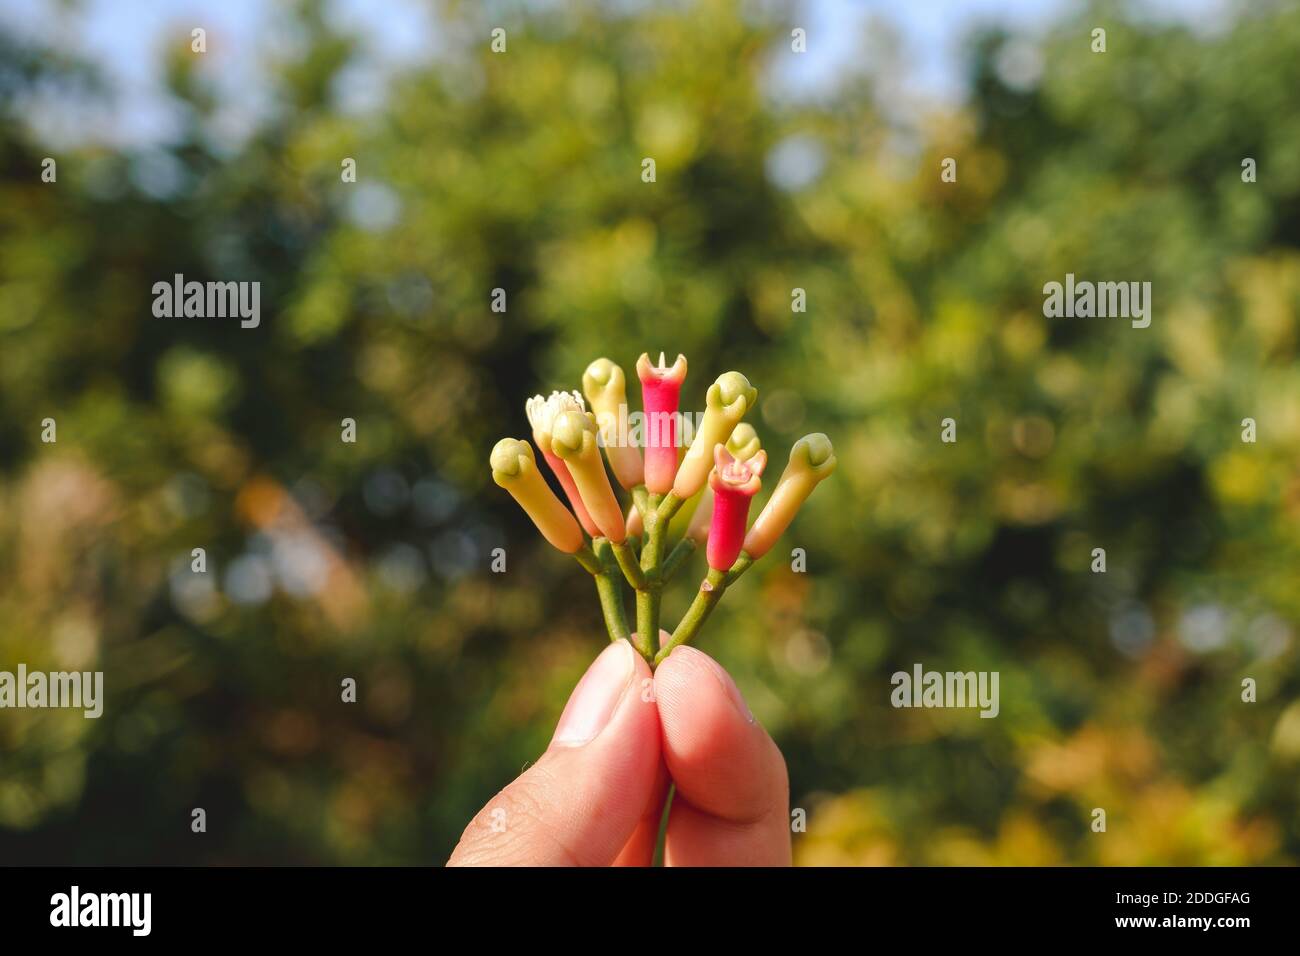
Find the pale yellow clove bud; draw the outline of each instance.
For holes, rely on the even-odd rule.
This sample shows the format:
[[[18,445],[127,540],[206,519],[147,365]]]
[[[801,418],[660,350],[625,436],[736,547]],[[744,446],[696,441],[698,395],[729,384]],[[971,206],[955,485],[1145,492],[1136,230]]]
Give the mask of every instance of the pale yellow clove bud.
[[[538,470],[531,446],[525,441],[505,437],[494,446],[490,459],[494,481],[513,496],[549,543],[561,551],[571,554],[578,551],[584,543],[583,533],[574,516],[557,498]]]
[[[799,439],[792,448],[789,462],[768,502],[747,533],[742,550],[755,560],[765,555],[788,527],[799,509],[819,482],[834,472],[837,462],[832,445],[827,436],[821,433],[814,433]]]
[[[607,358],[600,358],[591,363],[583,375],[583,389],[597,423],[602,444],[607,458],[618,482],[626,489],[630,490],[644,481],[644,466],[640,450],[630,442],[627,425],[628,420],[625,376],[622,368]]]
[[[734,427],[730,437],[726,443],[726,448],[737,461],[745,461],[751,458],[761,450],[761,442],[756,431],[752,425],[746,422],[741,422]]]
[[[706,394],[706,411],[689,450],[678,468],[672,489],[675,495],[683,500],[689,498],[704,485],[714,464],[714,447],[727,442],[736,426],[757,401],[757,390],[741,372],[729,371],[718,377]]]
[[[526,413],[533,430],[533,439],[548,465],[559,481],[580,524],[586,533],[595,538],[601,533],[591,518],[564,463],[551,450],[551,425],[557,415],[568,410],[586,411],[582,397],[575,391],[553,391],[549,397],[536,395],[526,401]]]
[[[617,544],[625,540],[626,534],[624,515],[607,476],[598,446],[596,422],[589,412],[567,411],[558,415],[552,423],[552,451],[566,463],[588,512],[605,537]]]

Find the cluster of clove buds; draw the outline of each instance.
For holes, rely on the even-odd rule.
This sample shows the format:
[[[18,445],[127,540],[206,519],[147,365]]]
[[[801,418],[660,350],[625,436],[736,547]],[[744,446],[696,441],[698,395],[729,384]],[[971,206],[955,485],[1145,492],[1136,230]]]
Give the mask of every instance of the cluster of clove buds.
[[[757,402],[757,390],[741,372],[724,372],[707,390],[705,412],[693,420],[679,412],[680,392],[688,367],[683,355],[668,367],[661,352],[657,366],[644,353],[635,366],[642,386],[643,412],[630,430],[624,370],[605,357],[591,363],[582,377],[583,390],[531,397],[525,405],[533,440],[567,497],[572,511],[550,490],[529,442],[505,437],[494,446],[490,458],[494,481],[511,493],[549,543],[574,557],[594,578],[610,640],[628,639],[653,667],[680,644],[692,641],[729,586],[772,547],[819,482],[833,472],[837,462],[828,436],[815,432],[796,441],[774,493],[752,524],[747,523],[751,502],[760,489],[768,457],[753,426],[741,421]],[[658,648],[662,589],[702,544],[709,568],[693,601],[669,639]],[[623,581],[635,590],[636,631],[628,630]],[[620,503],[608,473],[632,498],[629,507]]]

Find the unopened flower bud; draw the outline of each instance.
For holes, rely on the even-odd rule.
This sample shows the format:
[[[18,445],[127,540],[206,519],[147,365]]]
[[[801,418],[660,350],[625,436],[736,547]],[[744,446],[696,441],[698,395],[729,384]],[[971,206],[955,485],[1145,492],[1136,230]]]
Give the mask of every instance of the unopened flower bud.
[[[564,392],[554,390],[548,398],[538,394],[526,401],[526,413],[533,430],[533,439],[548,465],[559,481],[580,523],[588,535],[595,537],[601,533],[587,510],[565,463],[551,451],[551,430],[554,419],[565,411],[586,411],[582,398],[576,391]]]
[[[676,496],[684,500],[689,498],[702,487],[714,465],[714,446],[727,442],[736,426],[757,400],[757,390],[741,372],[731,371],[723,374],[711,385],[706,395],[706,411],[691,446],[677,471],[672,489]]]
[[[746,461],[738,461],[720,444],[715,446],[715,466],[709,477],[709,484],[715,494],[706,554],[709,567],[721,571],[728,571],[740,553],[746,532],[747,518],[751,500],[760,488],[761,476],[767,461],[766,453],[761,450],[752,458]]]
[[[565,462],[576,484],[580,496],[601,534],[616,543],[621,543],[626,536],[624,515],[610,484],[598,447],[596,423],[590,413],[575,411],[566,411],[557,416],[552,424],[551,439],[551,450]]]
[[[755,559],[762,557],[788,527],[799,509],[819,482],[834,472],[837,462],[829,437],[821,433],[814,433],[799,439],[792,448],[789,461],[771,497],[749,531],[744,542],[744,551]]]
[[[642,384],[643,410],[645,419],[644,470],[645,484],[648,491],[654,494],[665,494],[672,489],[678,462],[676,434],[681,385],[687,373],[687,361],[680,353],[672,367],[665,367],[665,355],[661,352],[658,366],[652,365],[648,355],[643,353],[636,364],[638,376]]]
[[[552,492],[537,467],[531,446],[527,442],[505,437],[494,446],[490,459],[494,481],[513,496],[546,539],[557,549],[570,554],[579,550],[584,542],[583,532],[574,517]]]
[[[761,448],[761,442],[756,431],[752,425],[746,422],[740,422],[733,430],[731,435],[726,443],[727,450],[739,461],[744,461],[754,456]]]
[[[595,417],[606,456],[618,482],[626,489],[630,490],[644,481],[644,467],[640,451],[629,441],[626,431],[626,383],[623,369],[607,358],[599,358],[589,365],[583,376],[583,390]]]

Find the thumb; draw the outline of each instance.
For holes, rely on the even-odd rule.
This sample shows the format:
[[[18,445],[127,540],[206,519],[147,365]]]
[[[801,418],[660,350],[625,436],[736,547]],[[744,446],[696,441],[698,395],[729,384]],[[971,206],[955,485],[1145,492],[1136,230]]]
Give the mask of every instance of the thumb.
[[[593,662],[571,695],[547,751],[538,762],[491,800],[469,824],[447,865],[605,866],[613,862],[637,827],[654,796],[656,777],[660,762],[660,728],[649,667],[625,639],[610,644]]]

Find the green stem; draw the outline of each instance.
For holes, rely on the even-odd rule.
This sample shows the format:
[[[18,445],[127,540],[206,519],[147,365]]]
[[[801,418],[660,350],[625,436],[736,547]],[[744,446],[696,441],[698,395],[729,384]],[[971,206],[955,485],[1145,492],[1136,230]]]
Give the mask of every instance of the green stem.
[[[669,656],[677,646],[690,642],[698,632],[721,599],[727,588],[755,562],[747,552],[742,552],[729,570],[724,572],[711,568],[691,605],[679,623],[671,638],[656,655],[652,666],[656,666]]]
[[[601,538],[596,541],[596,555],[600,561],[601,570],[594,577],[607,631],[611,641],[626,639],[630,640],[630,636],[623,599],[618,580],[618,571],[608,540]]]
[[[742,550],[738,557],[726,574],[726,585],[728,586],[733,583],[753,564],[755,559],[750,556],[747,552]]]
[[[644,523],[649,507],[649,496],[645,485],[641,484],[634,487],[631,492],[634,503],[640,514]]]
[[[646,579],[641,566],[637,565],[637,557],[632,547],[627,540],[615,543],[610,543],[615,558],[628,582],[634,589],[641,590],[646,586]]]
[[[575,558],[591,575],[596,575],[602,573],[602,564],[596,553],[592,550],[592,545],[588,543],[584,543],[580,549],[573,554]],[[597,543],[606,539],[598,538]]]
[[[656,847],[652,859],[651,867],[664,867],[664,862],[668,822],[670,818],[672,805],[675,795],[675,784],[670,783],[660,818],[658,834],[656,841]]]
[[[637,614],[637,647],[648,662],[652,662],[658,645],[662,586],[661,560],[668,522],[662,519],[659,510],[661,498],[658,494],[649,494],[643,518],[644,530],[644,541],[640,558],[640,569],[643,575],[642,583],[637,586],[636,604]]]
[[[641,569],[649,576],[660,569],[660,565],[666,528],[665,524],[652,514],[652,521],[655,527],[647,530],[641,554]]]
[[[680,505],[680,501],[670,491],[667,496],[661,499],[659,495],[651,494],[649,500],[649,507],[644,519],[645,542],[641,553],[641,566],[652,584],[660,580],[660,565],[670,517]],[[678,504],[670,509],[666,518],[660,500],[666,503],[677,500]]]
[[[653,660],[656,666],[667,658],[675,648],[692,640],[718,603],[726,589],[726,573],[710,568],[707,575],[688,610],[679,623],[671,638],[659,651]]]
[[[606,626],[611,642],[623,639],[631,640],[621,593],[618,583],[611,574],[602,574],[594,576]]]
[[[657,589],[653,591],[640,589],[636,593],[636,618],[637,626],[635,646],[649,664],[655,660],[655,649],[658,643],[659,627],[660,595]]]
[[[658,519],[663,522],[665,526],[685,503],[685,499],[679,498],[675,492],[670,491],[657,506],[656,510]]]

